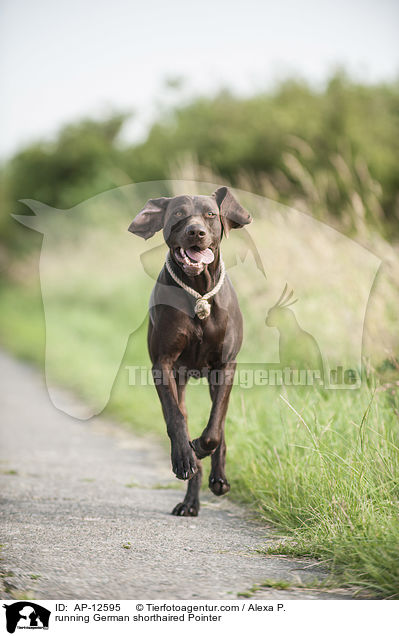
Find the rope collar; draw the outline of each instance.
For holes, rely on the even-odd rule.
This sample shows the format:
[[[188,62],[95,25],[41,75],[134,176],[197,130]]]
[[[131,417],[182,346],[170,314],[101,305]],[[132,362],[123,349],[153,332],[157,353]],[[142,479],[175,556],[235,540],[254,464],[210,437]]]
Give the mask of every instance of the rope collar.
[[[220,258],[220,277],[215,287],[211,290],[203,295],[199,294],[198,292],[187,285],[173,272],[170,254],[168,251],[165,264],[168,272],[174,281],[187,292],[195,298],[196,298],[195,309],[195,314],[202,320],[210,315],[211,307],[208,300],[219,292],[225,280],[225,266],[223,260]]]

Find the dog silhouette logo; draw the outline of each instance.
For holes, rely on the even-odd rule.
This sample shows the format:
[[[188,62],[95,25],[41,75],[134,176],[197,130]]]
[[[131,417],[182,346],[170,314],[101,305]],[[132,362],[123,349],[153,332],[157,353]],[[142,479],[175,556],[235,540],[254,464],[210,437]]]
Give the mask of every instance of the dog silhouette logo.
[[[3,606],[6,612],[6,625],[7,631],[11,634],[15,632],[16,628],[23,629],[48,629],[49,621],[51,612],[47,609],[37,604],[30,601],[20,601],[8,605],[4,604]]]

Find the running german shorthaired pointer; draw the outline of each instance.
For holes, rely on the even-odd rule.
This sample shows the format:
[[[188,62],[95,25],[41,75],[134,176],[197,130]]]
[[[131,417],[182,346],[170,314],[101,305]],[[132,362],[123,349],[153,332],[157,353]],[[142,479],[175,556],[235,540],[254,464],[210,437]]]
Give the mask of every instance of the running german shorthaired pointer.
[[[169,251],[151,296],[148,345],[154,380],[161,403],[171,445],[171,456],[173,471],[178,479],[189,480],[185,499],[173,509],[172,514],[183,516],[197,516],[199,509],[199,495],[202,473],[201,460],[211,454],[211,468],[209,487],[215,495],[224,495],[230,488],[225,473],[226,447],[224,433],[224,424],[236,366],[236,357],[242,342],[242,317],[235,292],[225,270],[220,251],[220,245],[223,234],[228,236],[230,229],[241,228],[252,221],[251,216],[239,203],[228,188],[220,187],[210,196],[181,196],[150,199],[131,223],[129,231],[147,240],[162,229]],[[199,438],[190,441],[187,425],[187,415],[184,398],[186,384],[190,376],[208,378],[212,407],[208,423]]]

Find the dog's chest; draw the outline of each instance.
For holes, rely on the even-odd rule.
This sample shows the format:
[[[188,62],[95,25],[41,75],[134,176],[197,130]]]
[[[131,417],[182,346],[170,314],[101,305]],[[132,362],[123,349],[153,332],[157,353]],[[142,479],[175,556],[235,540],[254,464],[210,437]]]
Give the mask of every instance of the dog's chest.
[[[193,320],[192,326],[189,332],[186,345],[179,358],[179,364],[185,364],[189,369],[196,370],[200,370],[206,367],[213,367],[221,362],[223,358],[223,352],[226,341],[226,334],[227,318],[219,316],[215,317],[211,315],[208,319],[201,321],[197,319]]]

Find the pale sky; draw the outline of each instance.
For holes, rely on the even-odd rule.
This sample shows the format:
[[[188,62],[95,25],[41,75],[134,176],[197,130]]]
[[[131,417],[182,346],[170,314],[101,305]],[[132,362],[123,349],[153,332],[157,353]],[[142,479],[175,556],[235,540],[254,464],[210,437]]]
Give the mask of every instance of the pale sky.
[[[0,157],[6,157],[26,143],[53,135],[61,125],[84,116],[100,117],[113,109],[134,110],[137,114],[124,133],[128,140],[138,139],[160,108],[164,79],[171,76],[184,76],[187,81],[182,97],[200,93],[210,94],[222,85],[245,94],[270,87],[278,79],[289,75],[303,77],[319,85],[335,67],[342,65],[355,77],[367,82],[399,78],[399,1],[395,0],[247,0],[203,0],[195,3],[181,0],[0,0]]]

